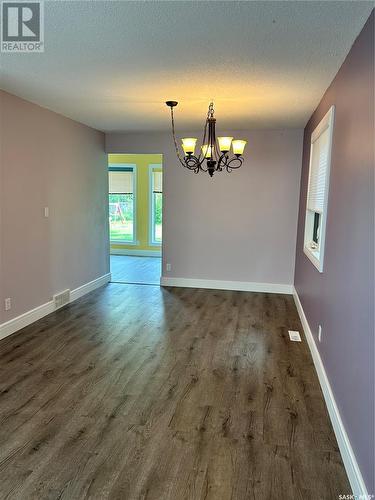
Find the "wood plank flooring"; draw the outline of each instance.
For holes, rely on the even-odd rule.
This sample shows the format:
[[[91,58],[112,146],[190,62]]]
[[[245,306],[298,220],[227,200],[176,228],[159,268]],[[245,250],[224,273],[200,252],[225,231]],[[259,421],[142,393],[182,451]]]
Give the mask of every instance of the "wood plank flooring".
[[[135,283],[155,284],[160,285],[161,267],[161,257],[144,257],[136,256],[114,255],[110,255],[110,262],[111,278],[112,282]]]
[[[291,296],[255,293],[174,288],[164,289],[154,286],[109,284],[0,342],[0,498],[21,500],[46,499],[192,500],[337,499],[339,494],[349,494],[350,489],[306,342],[293,343],[288,340],[288,329],[302,330]]]

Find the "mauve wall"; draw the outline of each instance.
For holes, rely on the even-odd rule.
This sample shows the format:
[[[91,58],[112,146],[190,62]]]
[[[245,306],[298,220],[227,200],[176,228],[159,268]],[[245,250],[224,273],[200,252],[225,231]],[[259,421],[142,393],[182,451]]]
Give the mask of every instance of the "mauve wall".
[[[295,285],[322,358],[340,413],[369,492],[374,494],[374,158],[374,15],[373,13],[352,48],[334,80],[305,128],[298,231],[296,251]],[[311,133],[333,103],[336,107],[333,142],[324,269],[321,275],[303,253],[303,242]],[[318,324],[322,325],[322,343],[317,342]]]
[[[285,130],[265,131],[253,130],[236,132],[220,131],[223,135],[231,135],[248,140],[244,165],[237,172],[216,174],[212,179],[206,174],[201,173],[197,175],[183,168],[178,162],[174,149],[171,133],[106,134],[106,152],[111,153],[162,153],[164,170],[163,251],[163,275],[167,277],[189,278],[287,284],[293,283],[302,145],[302,130]],[[201,137],[201,131],[177,135]],[[166,271],[166,262],[172,265],[171,273]]]
[[[53,294],[67,288],[74,289],[109,272],[107,168],[104,147],[104,134],[0,90],[0,117],[1,127],[0,146],[1,188],[0,197],[1,223],[0,242],[0,324],[50,300]],[[11,311],[4,312],[4,300],[7,296],[12,298],[12,307]],[[44,217],[44,206],[49,206],[49,218]]]

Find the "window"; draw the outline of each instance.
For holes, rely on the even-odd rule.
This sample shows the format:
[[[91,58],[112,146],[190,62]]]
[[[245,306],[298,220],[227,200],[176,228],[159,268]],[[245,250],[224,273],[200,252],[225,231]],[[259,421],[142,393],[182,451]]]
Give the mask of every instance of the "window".
[[[160,245],[162,241],[162,169],[158,166],[150,166],[150,245]]]
[[[330,166],[334,115],[334,106],[332,106],[312,134],[311,139],[309,175],[305,225],[304,246],[304,252],[319,271],[323,273],[323,267],[325,240],[329,183]]]
[[[130,244],[135,243],[135,167],[113,165],[109,165],[109,212],[110,242],[120,242]]]

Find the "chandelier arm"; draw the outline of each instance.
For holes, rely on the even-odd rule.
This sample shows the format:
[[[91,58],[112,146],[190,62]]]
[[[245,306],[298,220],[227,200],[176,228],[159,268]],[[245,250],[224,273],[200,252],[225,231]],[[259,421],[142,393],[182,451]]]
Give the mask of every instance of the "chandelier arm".
[[[186,163],[184,159],[181,158],[175,135],[174,115],[173,108],[174,107],[171,107],[171,116],[172,128],[172,132],[174,143],[175,149],[178,159],[182,166],[186,167]]]
[[[209,148],[210,148],[209,150],[211,154],[211,160],[214,161],[215,161],[215,150],[213,146],[214,146],[214,136],[213,132],[214,122],[210,121],[209,126]]]
[[[206,144],[207,144],[207,148],[205,152],[201,147],[201,152],[199,156],[199,160],[202,154],[203,156],[204,157],[200,161],[199,167],[202,171],[206,172],[207,170],[203,167],[204,163],[207,159],[206,154],[208,153],[209,149],[208,150],[210,143],[210,127],[208,117],[205,124],[202,146]],[[207,136],[207,143],[205,142],[206,138]],[[208,134],[207,131],[207,127],[208,129]]]
[[[204,158],[203,158],[201,162],[199,159],[200,158],[193,155],[189,155],[184,158],[184,166],[190,170],[196,171],[197,170],[198,171],[194,173],[198,173],[201,168],[202,164],[203,164]]]
[[[199,155],[194,157],[196,160],[196,167],[187,167],[190,169],[195,171],[195,173],[199,173],[200,169],[204,171],[205,171],[202,167],[203,164],[205,160],[205,157],[202,151],[202,149],[200,149]],[[202,146],[203,144],[204,146],[207,135],[208,117],[209,117],[211,112],[209,107],[206,120],[205,123],[203,133]],[[184,160],[186,164],[186,160],[184,159]],[[213,103],[211,103],[212,105],[213,107]]]
[[[207,116],[213,120],[209,123],[211,124],[210,130],[211,128],[211,136],[210,140],[211,152],[212,161],[213,160],[218,164],[221,154],[218,147],[216,135],[216,121],[214,118],[214,104],[211,100],[209,107]],[[217,165],[216,168],[217,170]]]
[[[202,160],[197,164],[197,168],[201,169],[202,171],[206,171],[203,167],[205,159],[206,158],[202,158]]]
[[[230,160],[229,160],[225,166],[226,169],[229,174],[233,169],[237,169],[241,167],[243,163],[244,159],[242,156],[235,156]]]
[[[208,136],[207,147],[206,154],[208,155],[209,151],[211,154],[211,160],[212,158],[213,152],[211,146],[211,124],[212,123],[208,122]],[[206,157],[207,161],[209,159],[208,156]]]
[[[204,127],[204,132],[202,142],[202,147],[205,144],[207,136],[208,120],[206,119]],[[204,159],[204,154],[202,149],[201,149],[199,157],[200,157],[202,154]]]
[[[189,155],[184,158],[185,167],[189,169],[195,171],[198,167],[199,169],[199,162],[197,157],[193,155]]]
[[[214,122],[213,125],[213,148],[215,152],[215,157],[217,164],[216,170],[220,171],[220,164],[223,158],[223,156],[226,156],[220,150],[218,146],[218,143],[216,135],[216,122]]]
[[[218,165],[217,166],[217,170],[219,170],[219,166],[222,161],[222,160],[225,155],[225,153],[222,153],[219,149],[218,144],[216,138],[216,134],[215,137],[215,150],[216,152]]]
[[[214,107],[213,102],[211,102],[208,109],[207,116],[205,123],[203,136],[202,143],[202,147],[206,142],[206,136],[207,138],[207,146],[209,147],[211,143],[210,142],[210,125],[209,118],[213,118],[214,112]],[[207,172],[207,169],[203,169],[202,166],[203,165],[206,158],[205,158],[204,154],[201,148],[198,158],[199,167],[202,171]],[[208,136],[207,133],[207,126],[208,128]],[[203,158],[201,159],[202,154]]]
[[[199,163],[199,167],[201,166],[204,161],[204,154],[202,159],[201,160],[202,153],[202,149],[201,149],[197,158],[197,162]],[[206,120],[204,128],[203,138],[202,141],[202,145],[205,144],[205,141],[207,133],[207,125],[208,121]]]
[[[202,170],[205,171],[203,167],[205,159],[204,156],[201,161],[198,162],[197,167]]]
[[[222,171],[227,165],[228,161],[228,154],[223,152],[219,158],[217,169],[218,171]]]
[[[209,150],[211,154],[211,160],[217,162],[218,159],[216,155],[215,144],[216,139],[215,136],[215,121],[210,121],[209,124],[209,140],[208,144],[210,149]]]
[[[204,166],[203,160],[199,167],[200,170],[204,172],[208,172],[208,168]]]

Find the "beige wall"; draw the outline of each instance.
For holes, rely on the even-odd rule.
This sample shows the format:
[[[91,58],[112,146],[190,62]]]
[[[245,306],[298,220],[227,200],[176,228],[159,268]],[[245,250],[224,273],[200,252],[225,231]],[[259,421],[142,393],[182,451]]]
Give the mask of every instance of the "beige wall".
[[[232,135],[248,140],[245,163],[238,172],[216,174],[212,180],[206,173],[196,175],[180,166],[175,155],[172,138],[169,132],[161,133],[127,134],[111,133],[106,135],[106,152],[111,153],[163,153],[164,174],[163,253],[163,275],[172,277],[286,284],[293,284],[295,246],[297,221],[302,148],[302,130],[281,130],[269,131],[254,130],[231,133],[222,130],[222,135]],[[190,132],[178,135],[201,137],[201,132]],[[166,262],[172,265],[171,273],[166,271]]]
[[[1,222],[0,241],[0,324],[50,300],[53,294],[67,288],[74,289],[109,272],[108,251],[107,176],[103,134],[90,128],[4,92],[0,91],[0,166],[1,170],[0,197]],[[12,298],[12,310],[4,312],[4,300],[7,296]],[[49,206],[50,218],[44,217],[44,206]]]

